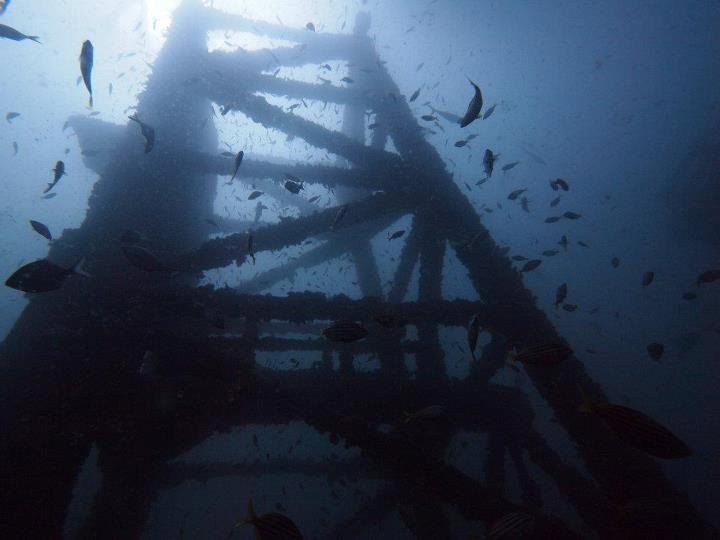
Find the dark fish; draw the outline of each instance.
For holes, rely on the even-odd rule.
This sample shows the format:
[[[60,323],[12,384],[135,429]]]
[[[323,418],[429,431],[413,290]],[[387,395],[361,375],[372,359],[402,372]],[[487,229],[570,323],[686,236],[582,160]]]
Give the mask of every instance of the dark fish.
[[[129,262],[134,266],[138,268],[149,272],[156,271],[165,271],[172,272],[176,270],[160,262],[154,254],[142,247],[135,245],[123,245],[122,250]]]
[[[254,243],[252,234],[251,232],[248,236],[247,247],[248,253],[252,259],[253,261],[253,265],[255,265],[256,261],[253,244]]]
[[[52,291],[60,288],[65,280],[69,275],[74,274],[90,277],[88,273],[84,271],[82,267],[84,259],[81,259],[68,269],[57,265],[45,259],[41,259],[25,265],[18,269],[6,280],[5,285],[20,291],[31,293]]]
[[[642,286],[645,287],[651,284],[654,279],[654,272],[650,271],[648,271],[643,274],[642,282]]]
[[[569,191],[569,187],[568,183],[564,180],[560,178],[558,178],[554,181],[556,186],[564,191]]]
[[[698,285],[705,283],[709,283],[720,279],[720,269],[716,269],[712,270],[709,270],[702,273],[698,276],[696,283]]]
[[[513,168],[518,164],[521,162],[517,161],[516,162],[512,162],[502,167],[502,171],[507,171]]]
[[[144,239],[142,235],[136,231],[130,230],[124,230],[120,237],[120,242],[123,244],[133,245],[142,242]]]
[[[341,320],[332,323],[331,325],[321,331],[321,333],[327,340],[335,342],[353,342],[362,339],[368,335],[368,331],[362,326],[352,321],[345,320]]]
[[[440,110],[430,107],[433,112],[438,114],[446,120],[452,123],[457,124],[461,123],[461,117],[455,114],[448,111],[444,111]]]
[[[9,124],[15,118],[19,117],[20,115],[20,113],[14,112],[8,112],[6,115],[6,120]]]
[[[576,311],[578,306],[574,304],[563,304],[563,306],[562,306],[565,311],[572,312]]]
[[[254,191],[248,196],[248,200],[253,200],[263,195],[263,192],[259,191]]]
[[[18,154],[19,147],[16,141],[13,141],[14,156]]]
[[[569,211],[568,211],[564,213],[563,216],[568,219],[574,219],[572,220],[578,219],[582,216],[581,215],[577,213]]]
[[[515,512],[506,515],[495,521],[491,526],[488,532],[488,540],[505,540],[526,538],[531,533],[535,526],[535,518],[528,514],[520,512]]]
[[[615,257],[614,256],[611,260],[611,265],[615,268],[617,268],[619,266],[620,262],[619,258]]]
[[[34,36],[26,35],[22,33],[11,27],[4,25],[0,24],[0,38],[5,38],[16,41],[22,41],[26,39],[29,39],[38,43],[39,43],[39,36]]]
[[[354,81],[352,78],[346,76],[342,78],[341,81],[344,82],[351,84],[355,82]]]
[[[557,250],[546,250],[541,253],[545,256],[550,257],[557,255],[560,252]]]
[[[582,241],[579,241],[577,242],[580,246],[588,248],[589,246],[589,245]]]
[[[316,201],[320,198],[320,195],[317,195],[312,197],[307,201],[310,203],[312,203]]]
[[[528,260],[527,257],[526,257],[519,255],[515,255],[511,257],[513,258],[512,259],[516,261],[524,261]]]
[[[58,160],[54,169],[53,168],[54,176],[53,181],[48,184],[43,193],[48,193],[59,181],[65,173],[65,167],[64,162]]]
[[[492,176],[495,161],[499,158],[499,154],[494,154],[490,149],[486,149],[484,154],[483,161],[484,170],[488,178]]]
[[[235,158],[235,167],[233,175],[231,178],[230,182],[232,182],[237,174],[238,171],[242,162],[244,155],[244,151],[240,150],[242,151],[239,151]]]
[[[300,190],[304,189],[303,188],[302,183],[298,183],[294,181],[290,180],[287,180],[284,185],[285,188],[289,191],[294,194],[298,194]]]
[[[560,245],[564,248],[564,251],[567,251],[568,241],[566,235],[563,235],[558,243]]]
[[[525,264],[520,271],[523,272],[528,272],[533,270],[537,268],[541,265],[542,261],[543,260],[531,260],[525,263]]]
[[[145,140],[145,153],[149,153],[153,149],[155,141],[155,132],[154,128],[147,124],[139,120],[137,114],[132,114],[134,115],[128,116],[129,119],[139,124],[141,128],[141,133]]]
[[[416,67],[416,71],[418,71],[424,66],[424,62],[422,62]]]
[[[682,297],[685,300],[693,300],[697,298],[697,294],[691,292],[687,292],[683,294]]]
[[[562,218],[559,216],[552,216],[545,219],[545,223],[553,223],[557,222]]]
[[[527,347],[518,352],[513,350],[509,353],[508,358],[510,361],[519,362],[530,365],[538,365],[549,366],[558,364],[571,355],[573,351],[565,345],[560,343],[546,343]]]
[[[497,105],[498,104],[494,104],[489,108],[488,108],[484,114],[483,113],[482,119],[485,120],[490,117],[493,113]]]
[[[226,157],[232,157],[236,155],[236,154],[233,153],[228,151],[224,151],[219,155]]]
[[[113,87],[112,83],[109,83],[108,90],[110,96],[112,96],[113,88]]]
[[[568,293],[568,288],[566,283],[562,283],[558,288],[556,292],[555,300],[554,304],[556,308],[565,301]]]
[[[612,404],[593,404],[581,389],[583,402],[579,409],[580,412],[590,412],[600,417],[605,423],[621,440],[630,445],[658,458],[671,459],[688,457],[693,453],[689,447],[666,428],[644,414],[628,407]]]
[[[85,40],[82,46],[81,53],[79,58],[82,78],[89,93],[89,106],[93,107],[93,96],[91,78],[94,58],[94,48],[92,44],[89,40]]]
[[[468,325],[467,332],[467,336],[468,346],[471,353],[473,359],[475,360],[475,350],[480,330],[480,319],[478,315],[473,315]]]
[[[418,97],[420,93],[421,89],[422,88],[418,88],[411,96],[409,100],[409,102],[414,102]]]
[[[342,205],[339,209],[331,225],[331,230],[335,230],[335,228],[340,222],[343,218],[347,211],[348,207],[347,205]]]
[[[475,83],[468,79],[474,89],[474,95],[469,104],[466,113],[460,120],[460,127],[465,127],[477,119],[481,111],[483,103],[482,93],[479,87]]]
[[[523,193],[528,190],[523,188],[524,189],[518,189],[513,191],[508,195],[508,199],[511,200],[515,200]]]
[[[466,139],[468,142],[474,139],[479,135],[476,134],[469,134],[466,138]]]
[[[368,129],[373,130],[381,126],[382,124],[378,122],[375,122],[368,125]]]
[[[460,148],[460,147],[464,147],[467,143],[467,140],[459,140],[454,143],[454,146]]]
[[[560,202],[561,198],[561,196],[559,196],[557,197],[551,201],[550,206],[551,207],[555,207]]]
[[[436,121],[437,119],[438,118],[433,115],[422,115],[421,118],[422,119],[426,121]]]
[[[659,360],[662,356],[664,352],[664,346],[659,343],[655,342],[648,345],[647,348],[648,355],[654,360]]]
[[[372,321],[376,322],[386,329],[393,329],[400,328],[406,325],[407,321],[401,317],[395,314],[389,313],[379,313],[381,314],[376,314],[371,317]]]
[[[522,198],[521,196],[521,206],[524,211],[528,213],[530,212],[528,205],[528,201],[527,197],[523,196]]]
[[[312,22],[308,22],[306,25],[306,29],[311,30],[309,31],[316,32],[314,24]]]
[[[51,199],[57,196],[57,193],[53,192],[54,193],[49,193],[45,195],[41,196],[41,199]]]
[[[303,540],[303,536],[292,520],[281,514],[275,512],[257,516],[253,508],[252,500],[249,500],[247,514],[246,518],[235,525],[235,529],[248,524],[253,525],[255,529],[255,536],[257,540]]]
[[[40,222],[31,220],[29,222],[33,229],[38,233],[47,239],[52,241],[52,236],[47,226]]]
[[[400,238],[401,237],[405,234],[405,230],[399,230],[391,234],[388,238],[389,241]]]

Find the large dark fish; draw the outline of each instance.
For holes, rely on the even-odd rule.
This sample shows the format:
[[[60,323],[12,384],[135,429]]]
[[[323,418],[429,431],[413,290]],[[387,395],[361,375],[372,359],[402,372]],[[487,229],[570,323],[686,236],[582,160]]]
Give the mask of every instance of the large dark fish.
[[[511,351],[507,358],[511,361],[520,362],[529,365],[536,365],[549,366],[558,364],[571,355],[573,351],[564,344],[556,343],[548,343],[527,347],[519,352]]]
[[[528,272],[533,270],[539,267],[542,262],[542,260],[537,259],[535,260],[531,260],[526,263],[520,271],[523,272]]]
[[[67,277],[72,274],[76,274],[88,277],[92,277],[81,268],[85,259],[81,259],[68,269],[55,264],[45,259],[40,259],[25,265],[17,270],[6,280],[5,285],[14,289],[29,293],[46,292],[56,290],[60,288]]]
[[[4,25],[0,24],[0,38],[5,38],[16,41],[22,41],[26,39],[29,39],[38,43],[40,43],[39,39],[38,41],[39,36],[32,36],[24,34],[11,27]]]
[[[257,516],[252,505],[252,500],[249,500],[247,514],[246,518],[235,525],[236,528],[249,524],[254,526],[256,539],[261,540],[303,540],[303,536],[292,520],[281,514],[275,512]]]
[[[164,264],[159,261],[156,256],[146,249],[136,245],[123,245],[122,250],[130,263],[134,266],[138,268],[149,272],[154,271],[164,271],[173,272],[175,269]]]
[[[231,182],[233,181],[236,176],[242,162],[244,155],[244,154],[243,150],[239,151],[235,158],[235,168],[234,173],[230,181]]]
[[[405,230],[399,230],[391,234],[388,238],[389,241],[400,238],[401,237],[405,234]]]
[[[593,404],[583,391],[582,395],[583,403],[579,408],[580,412],[588,412],[599,416],[612,431],[624,442],[649,454],[658,458],[671,459],[689,457],[693,453],[688,446],[666,428],[641,412],[624,406],[612,404]]]
[[[493,170],[495,161],[499,158],[499,154],[494,154],[490,149],[486,149],[484,154],[483,161],[484,171],[489,179],[492,175]]]
[[[465,115],[461,118],[460,123],[461,128],[465,127],[477,119],[481,111],[483,103],[482,93],[479,87],[475,83],[468,79],[474,88],[475,93],[469,104]]]
[[[154,128],[147,124],[139,120],[137,114],[132,114],[134,115],[128,116],[129,119],[139,124],[141,128],[141,132],[145,140],[145,153],[149,153],[153,149],[155,141],[155,132]]]
[[[642,286],[645,287],[649,285],[653,282],[655,274],[651,271],[648,271],[643,274],[642,282]]]
[[[294,194],[298,194],[300,190],[304,189],[302,183],[298,183],[291,180],[287,180],[284,185],[285,188],[289,191]]]
[[[248,200],[253,200],[263,195],[263,192],[259,191],[255,190],[257,191],[253,191],[248,197]]]
[[[43,192],[44,194],[49,192],[59,181],[65,173],[65,166],[63,161],[57,161],[54,170],[53,168],[54,176],[53,181],[49,183]]]
[[[93,107],[93,97],[91,77],[93,65],[94,49],[92,43],[87,39],[82,46],[81,53],[79,58],[82,77],[90,96],[89,99],[89,106]]]
[[[47,226],[40,222],[34,220],[30,220],[29,222],[32,228],[38,233],[47,239],[52,241],[52,236]]]
[[[321,334],[330,341],[339,342],[353,342],[362,339],[368,335],[368,331],[362,326],[352,321],[342,320],[333,323],[321,331]]]
[[[714,270],[709,270],[702,273],[698,276],[696,283],[698,285],[705,283],[709,283],[720,279],[720,269],[712,269]]]
[[[523,193],[528,190],[525,188],[521,189],[518,189],[513,191],[508,195],[508,199],[511,200],[515,200]]]
[[[502,167],[502,171],[507,171],[513,168],[521,162],[517,161],[516,162],[512,162]]]

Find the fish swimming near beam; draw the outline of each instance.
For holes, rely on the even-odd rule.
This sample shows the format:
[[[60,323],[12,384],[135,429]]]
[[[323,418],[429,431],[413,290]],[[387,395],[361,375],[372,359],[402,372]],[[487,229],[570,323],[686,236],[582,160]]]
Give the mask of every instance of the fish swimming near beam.
[[[481,89],[472,81],[469,78],[468,80],[474,89],[474,95],[469,104],[465,115],[461,118],[460,123],[461,128],[465,127],[478,118],[482,109],[483,101]]]
[[[93,108],[93,97],[91,77],[92,73],[94,58],[94,48],[92,44],[88,39],[82,45],[81,53],[79,58],[82,78],[89,93],[89,107]]]

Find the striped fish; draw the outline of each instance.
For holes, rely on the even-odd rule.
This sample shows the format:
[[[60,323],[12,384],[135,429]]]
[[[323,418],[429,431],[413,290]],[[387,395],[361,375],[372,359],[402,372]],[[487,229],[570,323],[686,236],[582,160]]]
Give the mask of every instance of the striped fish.
[[[666,459],[676,459],[690,456],[692,452],[688,446],[666,428],[644,414],[628,407],[612,404],[593,404],[581,389],[583,402],[579,409],[580,412],[588,412],[599,416],[612,431],[624,442],[653,456]]]
[[[514,512],[504,516],[493,523],[488,533],[488,540],[495,540],[517,538],[522,538],[534,528],[535,522],[535,518],[528,514],[521,512]]]
[[[507,358],[511,361],[520,362],[530,365],[542,365],[546,366],[558,364],[571,355],[573,351],[568,347],[559,343],[549,343],[545,344],[535,345],[526,348],[518,352],[512,351]]]
[[[278,513],[270,513],[259,516],[255,513],[251,498],[248,503],[247,517],[243,521],[236,523],[235,528],[241,527],[247,524],[252,524],[255,528],[255,535],[258,540],[302,540],[303,537],[296,525],[287,517]]]
[[[339,342],[353,342],[362,339],[368,335],[368,331],[362,326],[352,321],[343,320],[337,321],[321,331],[321,334],[330,341]]]

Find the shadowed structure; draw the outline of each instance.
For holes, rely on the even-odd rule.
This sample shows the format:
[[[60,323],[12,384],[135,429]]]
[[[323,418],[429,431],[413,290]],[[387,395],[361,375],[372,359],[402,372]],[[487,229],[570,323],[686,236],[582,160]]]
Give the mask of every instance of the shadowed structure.
[[[603,536],[628,537],[638,533],[632,520],[617,521],[614,507],[650,496],[673,502],[674,513],[643,524],[640,533],[657,538],[701,537],[710,533],[685,496],[673,486],[653,459],[621,444],[610,433],[576,412],[580,384],[594,400],[604,401],[603,391],[574,356],[554,368],[526,368],[528,376],[574,444],[591,480],[563,460],[533,427],[533,410],[522,391],[490,382],[503,363],[508,341],[518,348],[539,342],[562,341],[445,167],[437,151],[427,143],[404,97],[377,56],[368,34],[370,16],[359,14],[353,34],[325,34],[287,28],[222,13],[184,0],[137,108],[140,119],[156,128],[157,144],[147,155],[136,123],[118,129],[87,118],[70,119],[84,149],[96,148],[100,132],[104,159],[89,156],[85,163],[99,172],[83,224],[54,243],[48,257],[64,264],[85,255],[93,279],[70,278],[60,291],[33,296],[0,349],[2,537],[60,538],[76,476],[93,443],[99,450],[102,485],[79,536],[133,538],[140,536],[159,490],[193,479],[329,470],[348,479],[384,478],[392,485],[327,535],[363,530],[370,516],[378,518],[403,507],[403,521],[418,537],[450,538],[450,523],[441,506],[448,503],[469,520],[491,522],[521,507],[506,500],[505,453],[510,456],[523,493],[524,510],[537,515],[536,538],[578,538],[565,523],[541,512],[542,499],[525,460],[545,471],[588,526]],[[262,189],[299,210],[299,216],[254,229],[255,252],[282,250],[313,238],[322,241],[290,262],[267,271],[236,289],[198,286],[202,271],[247,263],[247,221],[218,220],[226,234],[210,241],[200,224],[212,214],[218,174],[231,174],[234,159],[218,156],[210,102],[337,155],[336,166],[296,165],[249,155],[239,171],[240,182],[264,182]],[[364,452],[357,466],[285,460],[258,465],[211,464],[201,468],[170,461],[216,432],[248,424],[274,425],[299,420]],[[319,264],[346,255],[355,263],[362,299],[302,292],[278,297],[254,293]],[[439,327],[462,326],[476,313],[492,339],[461,382],[447,375]],[[346,346],[321,339],[316,320],[351,319],[368,323],[372,313],[396,312],[417,329],[417,339],[406,339],[406,330],[385,331],[375,324],[367,340]],[[390,291],[384,294],[370,240],[399,218],[412,215]],[[446,462],[446,450],[459,430],[488,433],[484,482],[476,481]],[[334,132],[268,103],[258,92],[344,105],[343,132]],[[350,61],[351,87],[303,83],[270,76],[263,71],[332,60]],[[149,275],[128,265],[117,240],[125,228],[146,233],[148,246],[180,270],[176,275]],[[219,29],[248,32],[295,41],[300,45],[270,50],[207,53],[207,31]],[[280,187],[286,172],[335,190],[338,201],[348,207],[344,219],[331,231],[338,208],[317,210],[301,195],[292,197]],[[482,301],[446,300],[442,297],[443,261],[452,248]],[[323,360],[307,369],[278,370],[256,363],[256,351],[321,351]],[[397,422],[403,412],[442,402],[452,422],[432,422],[422,428]],[[147,349],[170,365],[159,379],[141,382],[135,374]],[[381,369],[368,372],[355,369],[354,354],[376,353]],[[415,267],[419,269],[419,300],[403,303]],[[221,313],[229,326],[221,334],[206,321],[209,309]],[[364,116],[373,112],[379,125],[366,146]],[[298,330],[313,334],[312,338],[277,337]],[[404,360],[413,354],[417,370],[411,374]],[[384,150],[390,137],[400,155]],[[332,354],[338,354],[339,368],[333,369]],[[377,428],[394,423],[389,433]]]

